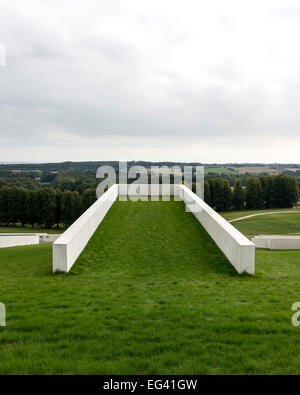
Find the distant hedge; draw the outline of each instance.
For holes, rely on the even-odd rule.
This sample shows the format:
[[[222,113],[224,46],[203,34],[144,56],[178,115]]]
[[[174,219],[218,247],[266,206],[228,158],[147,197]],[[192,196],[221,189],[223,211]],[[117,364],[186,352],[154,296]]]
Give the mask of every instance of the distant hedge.
[[[89,207],[96,201],[96,190],[91,188],[86,189],[80,194],[79,192],[67,190],[63,191],[49,187],[32,190],[28,190],[17,187],[4,186],[0,188],[0,223],[3,227],[20,223],[23,225],[27,224],[33,226],[37,225],[48,228],[61,225],[68,227]],[[270,176],[252,177],[248,178],[246,188],[243,188],[241,181],[237,179],[232,191],[228,181],[221,178],[209,179],[205,181],[205,201],[212,207],[218,211],[273,208],[286,208],[291,207],[298,202],[299,196],[299,186],[296,177],[281,174],[276,176],[272,175]]]
[[[33,226],[37,225],[49,228],[55,226],[63,225],[67,227],[73,223],[88,207],[96,201],[96,193],[94,189],[86,189],[81,195],[77,192],[67,191],[62,191],[52,188],[43,188],[35,190],[27,190],[22,188],[5,186],[0,188],[0,223],[4,226],[14,225],[20,223],[23,225],[27,224]]]
[[[221,178],[209,179],[205,181],[205,201],[212,207],[218,211],[239,210],[248,209],[281,208],[291,208],[299,199],[299,184],[294,176],[282,175],[275,175],[256,177],[251,177],[247,179],[246,188],[243,188],[240,178],[236,180],[233,190],[229,187],[229,182]]]

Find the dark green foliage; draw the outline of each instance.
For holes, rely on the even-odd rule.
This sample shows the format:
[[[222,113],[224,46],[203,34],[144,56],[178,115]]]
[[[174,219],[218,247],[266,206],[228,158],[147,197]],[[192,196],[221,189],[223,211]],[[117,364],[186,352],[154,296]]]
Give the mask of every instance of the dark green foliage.
[[[275,201],[276,207],[280,208],[287,207],[292,207],[294,203],[298,201],[298,186],[295,178],[287,175],[280,175],[276,177],[274,186],[276,199]]]
[[[210,178],[205,181],[205,199],[208,204],[218,211],[227,211],[231,209],[236,210],[242,210],[246,207],[248,209],[277,208],[287,208],[291,207],[298,202],[299,194],[299,186],[296,178],[288,175],[278,175],[255,177],[248,177],[245,191],[241,179],[237,179],[234,186],[233,193],[230,188],[228,180],[221,178]]]
[[[12,224],[16,224],[18,221],[18,217],[20,208],[19,203],[20,199],[19,198],[19,189],[16,187],[11,187],[13,188],[9,188],[8,201],[8,215],[10,219]]]
[[[233,193],[232,202],[234,211],[235,210],[240,210],[244,209],[245,195],[242,185],[240,178],[239,180],[238,178],[235,182]]]
[[[61,219],[61,214],[62,196],[62,192],[58,189],[56,189],[56,197],[55,214],[55,222],[57,226],[59,226]]]
[[[36,191],[27,191],[26,198],[25,209],[27,216],[27,223],[31,225],[33,227],[36,223],[42,221],[39,221],[39,217],[38,206],[37,195]]]
[[[257,178],[252,177],[247,180],[246,200],[246,208],[249,209],[259,209],[264,207],[263,189],[260,180]]]
[[[72,192],[68,190],[67,190],[62,193],[61,204],[61,219],[62,223],[66,226],[69,226],[72,222],[72,210],[71,206],[72,200]]]
[[[82,213],[82,199],[80,194],[76,191],[72,192],[67,190],[62,193],[61,206],[61,220],[66,227],[70,226]]]
[[[9,198],[10,192],[10,188],[6,186],[5,186],[0,189],[0,222],[6,225],[12,221],[10,221],[9,212],[9,202],[10,196]]]
[[[18,220],[22,225],[23,226],[26,224],[28,219],[26,207],[27,199],[27,192],[25,189],[21,188],[18,189],[17,198],[17,216]]]
[[[33,227],[37,225],[41,228],[45,227],[50,228],[55,225],[59,227],[62,221],[67,226],[73,223],[83,212],[87,208],[83,204],[82,196],[76,191],[66,191],[63,193],[58,189],[54,189],[50,187],[41,188],[37,190],[27,190],[20,188],[3,186],[0,190],[0,222],[2,225],[9,226],[17,224],[23,225],[27,224]],[[84,201],[85,205],[92,204],[95,200],[95,190],[89,190],[84,193]]]
[[[18,223],[31,225],[50,228],[54,225],[58,226],[63,222],[67,227],[71,224],[88,208],[96,201],[95,187],[85,188],[93,182],[80,180],[70,176],[75,172],[69,171],[58,178],[63,186],[70,185],[74,188],[82,189],[82,194],[75,190],[71,191],[67,190],[62,193],[60,189],[55,189],[45,186],[38,189],[25,189],[14,186],[0,186],[0,223],[5,226],[14,225]],[[249,209],[292,207],[298,200],[299,193],[298,188],[298,182],[295,177],[287,175],[280,175],[276,176],[262,176],[258,178],[252,177],[248,178],[246,192],[243,191],[242,180],[236,180],[233,194],[228,180],[221,178],[210,178],[205,180],[204,187],[205,201],[212,207],[218,211],[241,210],[245,207]],[[197,185],[193,183],[193,190]]]
[[[61,192],[57,191],[52,188],[44,188],[36,190],[27,190],[15,187],[5,187],[0,188],[0,223],[6,226],[18,224],[24,225],[29,223],[32,227],[37,224],[41,227],[51,228],[55,224],[60,224],[60,217],[61,205],[60,198]]]
[[[37,206],[38,212],[38,222],[40,226],[47,225],[45,226],[49,228],[55,224],[55,220],[56,198],[56,191],[52,188],[42,188],[44,189],[39,189],[36,193]]]
[[[208,181],[205,181],[204,184],[204,198],[206,203],[211,206],[212,204],[211,194],[210,185]]]
[[[72,209],[72,224],[83,212],[82,198],[78,191],[74,191],[72,194],[72,203],[71,201]]]
[[[223,180],[223,203],[224,211],[227,211],[231,208],[232,204],[232,191],[229,184],[228,180]]]
[[[299,189],[298,182],[294,176],[282,175],[260,177],[260,181],[262,186],[264,202],[264,206],[267,208],[284,208],[293,207],[294,204],[297,203],[299,196]]]
[[[230,209],[232,202],[232,194],[231,189],[227,180],[224,180],[220,178],[215,178],[217,179],[211,179],[209,180],[211,196],[211,206],[218,211],[226,211]]]
[[[83,211],[87,210],[97,199],[96,194],[96,190],[94,189],[89,188],[85,190],[84,191],[82,194],[82,205]]]

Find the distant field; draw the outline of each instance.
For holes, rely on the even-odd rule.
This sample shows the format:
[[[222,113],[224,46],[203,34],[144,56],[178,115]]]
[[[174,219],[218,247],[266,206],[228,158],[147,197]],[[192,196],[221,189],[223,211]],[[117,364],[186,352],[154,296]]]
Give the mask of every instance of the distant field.
[[[42,245],[0,249],[0,301],[7,305],[7,328],[0,328],[1,357],[0,362],[0,373],[49,374],[282,374],[298,374],[300,369],[300,330],[291,325],[291,305],[299,299],[300,251],[256,251],[256,276],[238,275],[191,213],[186,213],[181,202],[116,202],[69,274],[52,275],[51,270],[51,245]]]
[[[272,168],[268,166],[249,166],[237,167],[231,166],[233,167],[205,167],[205,174],[210,173],[208,172],[219,174],[234,174],[236,175],[240,173],[240,174],[251,173],[256,175],[259,174],[266,173],[271,174],[275,174],[273,175],[279,174],[288,169],[285,168]]]
[[[282,173],[283,169],[274,169],[267,166],[248,166],[250,167],[244,166],[246,167],[231,167],[234,168],[237,172],[242,173],[247,173],[245,172],[257,174],[263,173],[276,174]]]
[[[262,234],[271,234],[284,235],[297,233],[300,234],[300,212],[296,212],[289,214],[274,214],[254,217],[231,223],[235,227],[247,236],[250,236]]]
[[[205,171],[204,169],[205,174],[210,173],[223,174],[235,174],[237,173],[233,171],[228,168],[224,167],[205,167]]]

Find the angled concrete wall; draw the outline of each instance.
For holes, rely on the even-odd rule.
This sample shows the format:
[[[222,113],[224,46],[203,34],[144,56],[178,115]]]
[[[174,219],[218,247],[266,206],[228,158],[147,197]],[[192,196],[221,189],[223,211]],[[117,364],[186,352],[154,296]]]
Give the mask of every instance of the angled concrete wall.
[[[183,200],[187,206],[188,211],[191,211],[231,263],[239,273],[248,273],[253,275],[255,271],[255,245],[250,241],[227,221],[217,213],[201,199],[185,186],[183,184],[180,189],[180,193]]]
[[[26,233],[22,233],[18,234],[19,233],[11,234],[8,233],[4,234],[0,234],[0,248],[5,248],[10,247],[21,246],[39,244],[39,235],[35,234]]]
[[[178,193],[180,185],[176,184],[119,184],[119,196],[147,196],[151,197],[152,196],[178,196]]]
[[[254,243],[257,248],[263,248],[273,250],[299,250],[300,248],[300,236],[295,236],[273,235],[259,235],[261,236],[256,236],[252,238],[252,242]]]
[[[118,186],[115,184],[106,192],[86,211],[53,243],[53,272],[60,271],[65,272],[69,271],[95,231],[118,196]]]
[[[255,245],[243,235],[210,207],[201,199],[184,185],[159,185],[137,184],[133,187],[127,184],[122,184],[118,185],[114,185],[92,206],[64,233],[53,243],[53,271],[59,271],[68,272],[105,216],[111,206],[119,195],[120,199],[125,196],[165,196],[169,194],[169,189],[176,200],[182,200],[186,203],[187,210],[192,212],[215,242],[227,258],[239,273],[245,273],[254,274],[255,268]]]

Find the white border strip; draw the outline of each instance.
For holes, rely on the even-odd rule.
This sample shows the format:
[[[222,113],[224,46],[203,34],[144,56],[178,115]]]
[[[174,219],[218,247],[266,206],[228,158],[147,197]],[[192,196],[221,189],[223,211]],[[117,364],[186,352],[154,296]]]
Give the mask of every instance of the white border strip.
[[[39,236],[38,234],[26,233],[17,233],[13,234],[6,233],[8,234],[0,234],[0,248],[3,248],[21,246],[32,245],[39,244]]]
[[[111,187],[87,210],[53,243],[53,272],[68,272],[71,268],[80,254],[99,225],[118,196],[118,185],[115,184]]]

